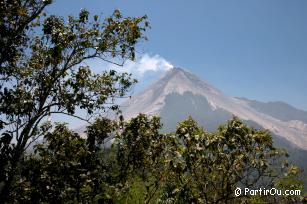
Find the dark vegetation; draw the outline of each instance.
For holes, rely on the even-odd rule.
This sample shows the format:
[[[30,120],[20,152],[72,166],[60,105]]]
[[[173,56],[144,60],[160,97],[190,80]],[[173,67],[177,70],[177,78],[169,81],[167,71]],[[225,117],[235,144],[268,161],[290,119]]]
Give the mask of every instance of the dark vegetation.
[[[161,126],[160,118],[142,115],[125,122],[113,100],[119,97],[125,97],[135,82],[129,74],[121,74],[114,71],[104,71],[100,74],[92,73],[90,67],[83,65],[86,60],[95,58],[114,63],[121,64],[125,59],[135,59],[135,45],[144,38],[144,31],[149,27],[145,16],[135,18],[125,17],[116,9],[111,16],[101,20],[99,16],[91,16],[87,10],[81,10],[78,17],[70,16],[66,18],[43,13],[45,7],[53,2],[46,0],[0,0],[0,73],[1,77],[0,88],[0,203],[189,203],[233,203],[296,202],[302,200],[301,196],[248,196],[234,197],[234,190],[237,186],[254,188],[261,187],[275,187],[281,189],[302,189],[303,185],[299,178],[300,170],[284,160],[286,153],[281,150],[274,148],[271,135],[267,131],[252,129],[236,118],[230,120],[213,133],[205,132],[191,117],[179,123],[175,132],[167,134],[160,134]],[[63,124],[53,124],[44,119],[53,114],[64,114],[91,122],[87,129],[87,137],[82,137],[70,130]],[[118,113],[118,120],[113,121],[100,115],[110,109]],[[27,146],[39,138],[44,138],[43,143],[35,145],[33,153],[26,153]],[[112,148],[104,148],[104,142],[111,137],[115,138]],[[89,118],[83,118],[77,114],[76,109],[81,109],[88,113]]]

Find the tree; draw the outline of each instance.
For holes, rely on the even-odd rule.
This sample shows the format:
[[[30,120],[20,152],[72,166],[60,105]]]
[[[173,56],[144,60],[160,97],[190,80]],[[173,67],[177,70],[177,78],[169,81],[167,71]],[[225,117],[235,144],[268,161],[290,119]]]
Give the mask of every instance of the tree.
[[[22,0],[2,0],[0,3],[0,19],[1,17],[0,26],[0,69],[1,77],[5,77],[11,69],[16,68],[16,58],[21,58],[24,54],[29,38],[27,31],[31,30],[32,25],[31,24],[34,20],[39,18],[43,11],[45,7],[51,3],[51,1],[41,0],[30,0],[26,1]]]
[[[27,155],[21,163],[20,174],[15,184],[16,188],[11,193],[10,202],[27,203],[47,203],[51,202],[58,203],[90,203],[106,201],[110,200],[112,193],[111,189],[112,183],[107,181],[110,180],[112,170],[108,172],[108,167],[106,161],[103,156],[106,152],[99,146],[98,142],[95,148],[88,142],[93,140],[88,138],[86,139],[71,131],[64,124],[57,124],[52,128],[50,123],[44,126],[49,130],[44,133],[45,142],[34,147],[34,154]],[[108,133],[107,127],[104,133]],[[96,139],[95,143],[100,141]]]
[[[135,56],[135,46],[144,36],[144,32],[149,26],[145,16],[137,17],[123,17],[118,9],[110,16],[101,21],[98,15],[91,16],[87,10],[81,10],[78,17],[70,16],[66,18],[52,15],[40,16],[45,6],[52,2],[41,0],[33,1],[18,0],[14,1],[1,1],[1,12],[2,18],[1,43],[9,48],[7,55],[5,50],[1,50],[0,120],[0,126],[2,134],[0,141],[1,162],[0,177],[0,199],[5,201],[11,190],[19,164],[29,143],[42,135],[38,130],[44,119],[52,114],[64,114],[84,120],[89,121],[90,118],[81,118],[75,111],[79,108],[85,110],[89,116],[101,113],[109,109],[118,110],[114,102],[117,97],[124,97],[136,81],[132,79],[130,74],[124,73],[120,74],[112,70],[96,74],[91,71],[90,67],[83,63],[90,59],[99,59],[120,65],[127,59],[133,60]]]
[[[132,188],[133,189],[135,184],[141,183],[141,186],[146,187],[145,189],[140,188],[136,188],[137,194],[142,194],[142,201],[138,200],[140,198],[132,198],[130,203],[138,202],[149,203],[156,200],[158,191],[161,187],[161,182],[165,172],[163,161],[164,163],[164,153],[168,147],[166,143],[164,143],[164,137],[160,132],[162,125],[159,117],[153,117],[151,118],[143,114],[139,114],[136,118],[132,118],[129,122],[125,122],[121,127],[121,131],[117,135],[114,147],[118,158],[116,159],[119,171],[118,176],[119,181],[129,187],[125,195],[123,192],[121,199],[129,199],[129,194]]]
[[[132,184],[130,177],[136,178],[135,175],[141,175],[144,181],[149,178],[150,168],[159,166],[154,166],[154,161],[159,159],[160,152],[156,151],[149,155],[152,149],[150,150],[152,140],[157,141],[162,135],[157,132],[161,126],[158,118],[150,119],[144,115],[140,115],[129,122],[119,121],[112,121],[106,118],[99,118],[91,125],[87,127],[87,132],[88,136],[86,139],[71,131],[64,124],[57,124],[53,128],[50,122],[43,125],[40,130],[44,136],[45,142],[34,147],[34,153],[24,157],[14,189],[11,193],[10,202],[29,203],[40,203],[44,202],[67,203],[89,203],[102,202],[115,203],[121,201],[127,194]],[[116,133],[118,139],[125,141],[120,141],[111,149],[104,148],[103,144],[106,139],[115,136]],[[149,202],[155,193],[149,192],[145,196],[146,202]],[[114,156],[109,152],[114,150]],[[137,144],[141,146],[134,146]]]
[[[300,169],[289,164],[285,159],[287,155],[285,151],[275,148],[271,137],[268,131],[251,128],[235,117],[222,126],[214,133],[207,132],[202,128],[191,118],[179,123],[175,133],[160,135],[155,127],[160,127],[158,118],[150,120],[142,114],[133,119],[125,127],[123,133],[119,139],[119,152],[118,163],[124,165],[126,179],[130,183],[131,189],[138,188],[134,191],[140,191],[144,195],[140,198],[144,204],[154,200],[164,203],[231,203],[252,202],[256,203],[297,202],[301,200],[301,196],[261,196],[256,198],[252,196],[242,195],[237,198],[234,194],[236,187],[255,189],[262,188],[269,189],[273,187],[280,189],[303,189],[303,182],[299,180]],[[126,196],[127,201],[141,202],[132,196],[134,192],[130,190],[130,196]]]
[[[282,186],[286,189],[303,189],[303,183],[298,180],[299,168],[288,165],[284,160],[287,152],[275,148],[271,137],[268,131],[251,128],[241,122],[238,118],[234,117],[224,125],[221,125],[217,132],[213,133],[209,133],[205,131],[191,118],[181,122],[177,127],[175,136],[170,137],[168,152],[169,156],[166,165],[167,179],[164,189],[163,199],[167,201],[175,200],[180,203],[230,203],[251,202],[252,197],[242,195],[237,198],[234,193],[236,187],[255,189],[262,188],[269,189],[276,186],[282,179],[286,179],[285,173],[291,174],[292,185]],[[263,196],[261,202],[275,202],[281,198],[267,196]],[[299,200],[302,198],[293,196],[287,200],[295,199]]]
[[[34,146],[34,153],[25,156],[21,163],[20,172],[14,184],[15,188],[11,193],[10,202],[29,203],[55,202],[58,203],[89,203],[102,202],[117,203],[125,200],[129,194],[130,189],[135,184],[134,180],[140,177],[142,182],[147,182],[150,178],[159,176],[158,172],[161,157],[162,149],[152,145],[152,141],[157,141],[163,136],[158,132],[161,127],[159,118],[155,117],[151,119],[144,115],[140,115],[129,122],[119,121],[112,121],[106,118],[99,118],[91,125],[87,127],[87,137],[83,138],[79,135],[71,131],[63,124],[57,124],[53,128],[50,122],[42,125],[40,130],[45,138],[45,143]],[[147,191],[144,191],[144,202],[149,203],[157,193],[160,186],[149,183]],[[106,139],[114,137],[116,134],[117,142],[112,149],[104,148],[103,144]],[[157,174],[153,174],[152,168],[156,169]],[[160,145],[163,143],[156,143]]]

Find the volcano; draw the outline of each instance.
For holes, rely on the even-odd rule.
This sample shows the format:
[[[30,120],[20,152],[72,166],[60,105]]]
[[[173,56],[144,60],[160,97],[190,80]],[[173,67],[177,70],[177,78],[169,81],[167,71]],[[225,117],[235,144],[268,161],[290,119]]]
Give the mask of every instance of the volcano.
[[[204,80],[200,79],[189,71],[179,68],[173,68],[165,73],[162,77],[140,93],[133,96],[121,105],[123,113],[126,119],[134,117],[140,113],[151,115],[157,115],[161,117],[165,132],[175,130],[177,123],[191,116],[201,125],[206,129],[213,132],[219,125],[234,116],[238,117],[249,124],[269,130],[274,136],[276,143],[282,146],[287,146],[287,149],[292,148],[296,149],[307,150],[307,112],[302,110],[297,109],[283,102],[274,102],[266,103],[247,99],[228,96]]]

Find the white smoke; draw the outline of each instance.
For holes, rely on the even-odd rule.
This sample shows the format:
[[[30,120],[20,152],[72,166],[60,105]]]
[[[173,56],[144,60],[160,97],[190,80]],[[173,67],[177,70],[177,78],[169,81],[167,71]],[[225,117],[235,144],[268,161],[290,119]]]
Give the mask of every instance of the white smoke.
[[[135,61],[128,61],[124,63],[123,67],[120,67],[116,65],[111,65],[110,64],[109,69],[113,69],[122,72],[126,72],[131,73],[136,76],[139,77],[143,77],[145,73],[151,71],[155,72],[166,71],[173,68],[172,64],[162,57],[158,55],[154,55],[152,56],[148,54],[144,54]]]

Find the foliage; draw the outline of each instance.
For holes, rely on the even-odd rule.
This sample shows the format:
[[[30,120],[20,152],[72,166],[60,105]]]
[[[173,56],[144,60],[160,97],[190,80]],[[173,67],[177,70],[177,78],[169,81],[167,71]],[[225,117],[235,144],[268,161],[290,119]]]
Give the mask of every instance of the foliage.
[[[52,132],[47,132],[45,136],[45,143],[35,146],[35,155],[29,155],[22,163],[20,178],[16,185],[16,189],[12,196],[14,202],[25,203],[40,203],[45,202],[47,203],[51,201],[57,203],[84,203],[98,201],[106,201],[110,195],[110,186],[105,182],[108,180],[107,169],[100,151],[95,151],[98,149],[89,145],[88,141],[77,134],[70,131],[62,124],[57,124]]]
[[[116,203],[237,203],[245,202],[250,203],[282,203],[297,202],[303,198],[297,196],[245,196],[235,197],[234,192],[236,187],[255,189],[260,187],[268,189],[272,187],[280,189],[303,189],[302,183],[298,178],[300,171],[297,167],[288,164],[283,160],[284,152],[273,147],[271,137],[267,131],[258,130],[248,127],[235,117],[220,127],[218,131],[211,133],[204,131],[191,117],[177,125],[176,133],[164,134],[158,133],[161,128],[160,119],[156,117],[149,118],[145,115],[141,114],[128,122],[122,121],[114,121],[104,118],[100,118],[92,125],[87,128],[88,137],[84,138],[68,129],[64,124],[57,124],[54,128],[50,124],[44,124],[45,130],[44,136],[45,142],[36,146],[34,153],[24,158],[14,190],[11,194],[11,202],[31,203],[35,202],[40,203],[53,201],[59,203],[97,203],[101,202]],[[112,149],[104,147],[106,140],[116,137]]]
[[[213,133],[209,133],[200,128],[192,118],[190,118],[178,124],[176,132],[171,138],[167,163],[167,180],[163,197],[165,201],[173,200],[185,203],[225,203],[229,202],[236,203],[250,198],[241,197],[235,197],[234,192],[236,187],[255,189],[262,187],[268,188],[273,187],[276,183],[288,169],[286,166],[280,169],[279,164],[285,153],[273,147],[271,137],[267,131],[258,130],[248,127],[237,118],[234,118],[224,125],[220,126],[217,132]],[[291,187],[298,189],[302,188],[302,183],[300,181]],[[267,197],[265,198],[268,202],[271,198]]]
[[[145,189],[140,188],[139,191],[143,192],[142,202],[149,203],[155,196],[160,187],[161,187],[160,182],[163,178],[163,171],[164,151],[167,147],[163,141],[163,135],[158,132],[162,126],[160,122],[160,118],[156,117],[149,118],[143,114],[139,114],[136,118],[132,118],[129,122],[124,124],[121,132],[117,136],[115,145],[117,153],[117,160],[119,168],[119,177],[120,181],[125,182],[133,186],[135,185],[135,180],[141,180],[145,186]]]
[[[119,10],[115,10],[112,15],[101,20],[97,15],[91,16],[88,11],[82,9],[77,17],[69,16],[65,19],[59,16],[43,14],[43,9],[52,1],[38,0],[16,0],[12,1],[1,1],[1,39],[0,44],[1,50],[0,61],[1,65],[0,76],[0,125],[1,141],[0,148],[2,165],[0,167],[0,199],[5,200],[11,189],[20,162],[28,145],[32,140],[36,140],[42,133],[39,128],[45,118],[53,114],[64,114],[87,121],[111,109],[115,111],[119,108],[114,102],[116,98],[125,97],[128,93],[131,87],[136,81],[127,73],[118,73],[113,70],[104,71],[100,74],[93,73],[90,68],[85,62],[91,59],[97,59],[121,65],[127,59],[133,60],[135,56],[135,46],[144,36],[144,32],[148,26],[146,16],[136,17],[123,17]],[[88,113],[88,117],[83,117],[75,111],[81,109]]]
[[[136,118],[130,121],[134,128],[130,126],[128,130],[130,134],[125,134],[121,135],[119,146],[122,148],[119,152],[124,151],[126,154],[120,154],[118,159],[126,160],[130,167],[132,178],[136,178],[135,174],[142,178],[146,189],[140,188],[144,196],[142,202],[149,203],[153,197],[157,201],[164,203],[227,203],[250,202],[255,199],[253,196],[245,196],[235,197],[234,192],[236,187],[255,189],[262,187],[268,189],[274,187],[281,189],[303,189],[303,184],[298,177],[300,170],[296,167],[289,165],[285,160],[286,153],[285,151],[274,148],[271,136],[267,131],[253,129],[242,123],[238,118],[234,118],[219,128],[217,132],[211,133],[205,131],[191,118],[181,122],[177,127],[177,132],[163,135],[159,134],[149,134],[141,128],[146,127],[146,123],[141,125],[146,120],[144,115],[140,115]],[[286,197],[260,196],[257,200],[260,202],[276,202],[278,201],[293,202],[303,199],[299,196]],[[135,125],[138,120],[140,126]]]
[[[37,19],[38,19],[43,12],[44,8],[52,2],[48,0],[30,0],[26,1],[22,0],[0,0],[0,31],[0,73],[2,78],[4,74],[9,74],[10,66],[16,66],[17,59],[21,58],[27,48],[27,43],[29,39],[27,32],[32,29],[33,25],[30,25]]]

